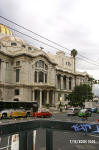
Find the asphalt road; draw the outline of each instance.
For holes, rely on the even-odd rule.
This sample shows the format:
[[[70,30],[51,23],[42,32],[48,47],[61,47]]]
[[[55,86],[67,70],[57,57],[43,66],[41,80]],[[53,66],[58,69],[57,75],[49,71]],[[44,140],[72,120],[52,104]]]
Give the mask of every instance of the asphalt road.
[[[77,133],[78,132],[62,131],[54,131],[53,134],[53,150],[85,150],[98,150],[99,148],[99,134],[95,135],[87,134],[79,132]],[[46,132],[44,129],[38,129],[36,133],[36,150],[45,150]],[[70,116],[68,117],[66,113],[61,113],[57,114],[54,114],[52,118],[43,118],[46,119],[66,121],[78,122],[82,122],[81,118],[76,116]],[[9,146],[6,148],[5,148],[7,145],[11,145],[11,135],[9,138],[7,137],[0,138],[0,150],[11,150],[11,147]],[[94,123],[95,121],[97,124],[97,119],[99,119],[99,115],[97,114],[92,114],[92,117],[89,117],[88,120],[89,123],[92,122]],[[1,123],[14,121],[15,122],[16,122],[22,119],[19,119],[11,120],[5,119],[7,120],[0,120]]]

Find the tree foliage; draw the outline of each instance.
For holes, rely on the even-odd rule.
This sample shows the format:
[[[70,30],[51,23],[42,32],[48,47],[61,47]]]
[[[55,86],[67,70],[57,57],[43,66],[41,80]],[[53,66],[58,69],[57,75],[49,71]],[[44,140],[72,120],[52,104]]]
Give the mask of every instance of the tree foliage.
[[[71,56],[73,56],[75,58],[78,53],[76,49],[73,49],[71,52]]]
[[[84,102],[87,100],[88,101],[93,99],[93,96],[92,89],[89,85],[85,84],[81,84],[80,86],[76,86],[72,92],[73,93],[70,93],[68,97],[69,100],[69,104],[72,106],[78,106],[82,107]]]

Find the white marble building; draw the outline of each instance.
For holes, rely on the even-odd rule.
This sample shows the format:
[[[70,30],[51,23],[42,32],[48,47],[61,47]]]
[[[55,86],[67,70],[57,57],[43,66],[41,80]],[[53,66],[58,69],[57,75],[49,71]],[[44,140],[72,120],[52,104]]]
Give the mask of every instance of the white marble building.
[[[74,58],[72,57],[66,56],[64,52],[63,51],[59,51],[54,55],[49,53],[45,53],[42,49],[34,48],[36,47],[31,46],[23,40],[18,37],[14,37],[13,33],[5,26],[4,25],[0,25],[0,98],[1,100],[12,101],[10,100],[19,101],[38,101],[40,107],[44,106],[45,104],[49,104],[52,106],[56,106],[62,96],[62,102],[67,103],[67,95],[74,89],[75,85],[78,85],[82,83],[88,83],[88,80],[89,76],[86,72],[82,73],[74,72]]]

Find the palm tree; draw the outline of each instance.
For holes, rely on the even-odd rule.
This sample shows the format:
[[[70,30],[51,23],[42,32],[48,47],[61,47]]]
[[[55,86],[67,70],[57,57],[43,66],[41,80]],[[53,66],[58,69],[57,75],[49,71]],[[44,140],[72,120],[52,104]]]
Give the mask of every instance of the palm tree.
[[[98,83],[99,85],[99,81],[98,79]]]
[[[71,56],[73,56],[74,60],[74,74],[75,72],[75,64],[76,66],[75,61],[75,57],[76,57],[78,53],[76,49],[73,49],[71,52]]]
[[[76,70],[75,67],[76,67],[75,58],[76,57],[78,53],[76,49],[73,49],[71,52],[71,56],[73,56],[74,60],[74,74]],[[75,76],[75,87],[76,85],[76,74]]]
[[[95,84],[97,84],[97,80],[95,80]]]

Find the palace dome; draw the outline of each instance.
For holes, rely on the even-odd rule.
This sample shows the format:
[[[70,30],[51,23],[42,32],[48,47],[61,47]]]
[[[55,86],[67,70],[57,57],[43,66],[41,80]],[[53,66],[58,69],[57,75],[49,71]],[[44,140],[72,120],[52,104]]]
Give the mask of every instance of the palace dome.
[[[13,35],[12,31],[10,31],[10,29],[6,26],[2,24],[0,24],[0,35],[9,35],[9,36]]]
[[[17,42],[21,44],[25,44],[28,45],[24,40],[18,37],[15,37],[10,29],[6,26],[2,24],[0,24],[0,41],[3,42],[1,41],[12,42]]]
[[[17,42],[21,44],[25,44],[28,45],[24,40],[18,37],[10,36],[5,36],[0,38],[1,41],[12,42],[16,42],[17,44]]]

